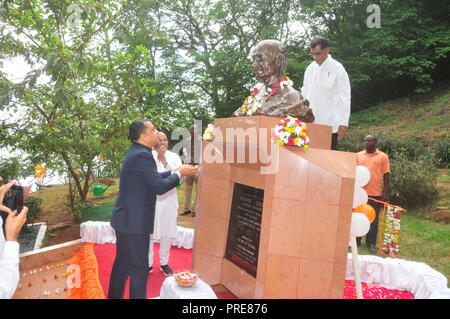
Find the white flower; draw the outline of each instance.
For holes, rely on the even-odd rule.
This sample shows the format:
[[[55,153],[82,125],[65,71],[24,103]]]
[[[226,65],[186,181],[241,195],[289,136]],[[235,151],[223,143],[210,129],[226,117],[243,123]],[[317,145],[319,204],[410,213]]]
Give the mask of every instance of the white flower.
[[[286,131],[284,131],[280,133],[280,138],[286,141],[286,144],[290,135],[290,133]]]

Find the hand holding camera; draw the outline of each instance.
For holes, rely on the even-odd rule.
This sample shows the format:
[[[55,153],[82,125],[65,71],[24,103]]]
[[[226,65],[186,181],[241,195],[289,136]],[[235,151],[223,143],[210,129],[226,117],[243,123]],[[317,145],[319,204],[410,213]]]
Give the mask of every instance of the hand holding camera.
[[[8,216],[6,220],[5,229],[6,232],[5,237],[7,241],[17,241],[17,238],[23,226],[26,221],[28,211],[27,207],[23,206],[23,187],[14,184],[17,183],[13,181],[1,187],[0,188],[0,210],[8,213]],[[9,202],[9,207],[3,205],[3,199],[8,190],[11,194],[11,199]]]

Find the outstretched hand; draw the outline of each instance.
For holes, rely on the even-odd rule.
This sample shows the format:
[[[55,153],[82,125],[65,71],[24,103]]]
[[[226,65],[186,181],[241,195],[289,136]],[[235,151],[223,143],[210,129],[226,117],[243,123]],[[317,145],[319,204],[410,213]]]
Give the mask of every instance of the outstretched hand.
[[[5,228],[6,236],[6,241],[17,241],[18,236],[23,226],[27,219],[28,207],[24,206],[20,213],[16,215],[16,211],[11,211],[8,216],[6,220]]]
[[[185,164],[174,170],[174,172],[178,171],[179,172],[181,176],[189,176],[196,175],[198,171],[198,167],[191,165],[187,165]]]

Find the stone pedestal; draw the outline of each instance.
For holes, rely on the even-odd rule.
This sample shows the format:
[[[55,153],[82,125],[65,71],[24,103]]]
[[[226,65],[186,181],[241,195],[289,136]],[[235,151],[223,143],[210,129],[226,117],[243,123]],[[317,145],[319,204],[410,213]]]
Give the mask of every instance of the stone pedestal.
[[[331,137],[331,128],[327,126],[307,124],[312,147],[305,149],[270,144],[270,131],[279,122],[278,118],[256,116],[238,118],[216,119],[213,125],[220,130],[213,142],[204,142],[199,176],[198,203],[193,254],[193,268],[210,285],[222,284],[239,298],[342,298],[344,286],[351,218],[356,160],[356,154],[329,150]],[[258,234],[238,235],[243,238],[252,237],[245,245],[253,247],[256,239],[257,262],[253,272],[236,258],[226,258],[227,246],[233,239],[228,235],[235,225],[230,225],[230,220],[236,220],[236,211],[232,212],[232,199],[236,183],[256,189],[255,194],[263,191],[262,212],[257,226]],[[239,128],[242,134],[230,134],[232,128]],[[251,132],[255,127],[257,136],[256,141]],[[249,248],[249,254],[256,252]],[[246,157],[242,163],[243,153]]]

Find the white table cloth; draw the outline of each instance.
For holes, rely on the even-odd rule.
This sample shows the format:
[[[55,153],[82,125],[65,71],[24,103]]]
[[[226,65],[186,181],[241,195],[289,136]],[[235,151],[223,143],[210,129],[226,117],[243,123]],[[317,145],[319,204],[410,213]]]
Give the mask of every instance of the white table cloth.
[[[115,230],[111,227],[109,222],[93,221],[88,221],[80,224],[80,235],[81,239],[85,242],[90,242],[98,244],[115,243],[116,241]],[[176,238],[173,239],[172,246],[177,246],[178,248],[193,249],[194,229],[177,226],[177,233]]]
[[[211,287],[202,280],[198,278],[194,286],[185,288],[178,285],[174,277],[170,276],[164,281],[160,291],[160,299],[218,299]]]

